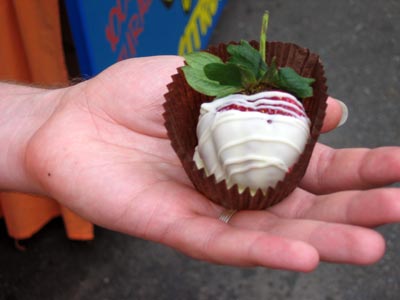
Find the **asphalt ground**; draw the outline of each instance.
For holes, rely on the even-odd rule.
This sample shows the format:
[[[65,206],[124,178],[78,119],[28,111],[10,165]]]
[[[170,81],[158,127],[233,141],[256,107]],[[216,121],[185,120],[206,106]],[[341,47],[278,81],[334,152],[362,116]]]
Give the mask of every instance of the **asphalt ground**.
[[[56,219],[31,239],[23,242],[27,249],[23,252],[16,251],[13,241],[7,236],[4,224],[0,220],[0,299],[8,300],[23,299],[162,299],[207,299],[232,300],[236,299],[301,300],[395,300],[400,299],[400,224],[389,225],[378,228],[387,240],[387,252],[381,261],[371,266],[357,266],[322,263],[314,272],[307,274],[258,268],[238,268],[214,265],[194,260],[164,246],[96,227],[96,239],[91,242],[74,242],[66,239],[61,219]],[[400,146],[400,84],[400,0],[375,1],[371,0],[307,0],[265,1],[253,0],[239,1],[231,0],[225,8],[211,40],[212,44],[243,39],[258,39],[262,13],[267,8],[270,12],[269,39],[293,42],[308,48],[319,54],[325,66],[330,94],[345,101],[349,109],[349,119],[344,126],[322,137],[321,141],[333,147],[374,147],[390,145]]]

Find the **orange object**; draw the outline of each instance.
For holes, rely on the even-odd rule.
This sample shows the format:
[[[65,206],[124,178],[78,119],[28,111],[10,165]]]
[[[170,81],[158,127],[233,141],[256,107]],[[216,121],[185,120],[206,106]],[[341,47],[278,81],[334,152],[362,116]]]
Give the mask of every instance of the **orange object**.
[[[0,7],[0,80],[6,80],[25,83],[33,83],[51,86],[68,84],[68,76],[63,51],[59,8],[57,0],[20,0],[16,1],[10,0],[1,0]],[[87,240],[94,239],[93,224],[83,219],[51,199],[17,193],[2,192],[0,196],[0,217],[4,217],[9,235],[16,239],[25,239],[30,237],[43,227],[48,221],[57,216],[62,216],[65,224],[67,236],[71,239]]]

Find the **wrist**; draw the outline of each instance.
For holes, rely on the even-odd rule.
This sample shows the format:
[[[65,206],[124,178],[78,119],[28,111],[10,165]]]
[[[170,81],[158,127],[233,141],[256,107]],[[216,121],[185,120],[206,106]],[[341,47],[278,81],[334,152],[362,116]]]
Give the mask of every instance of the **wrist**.
[[[27,171],[26,160],[28,145],[32,138],[41,126],[46,123],[57,107],[60,101],[62,89],[54,89],[52,90],[4,83],[0,83],[0,170],[0,190],[5,191],[13,191],[35,193],[40,192],[39,188]]]

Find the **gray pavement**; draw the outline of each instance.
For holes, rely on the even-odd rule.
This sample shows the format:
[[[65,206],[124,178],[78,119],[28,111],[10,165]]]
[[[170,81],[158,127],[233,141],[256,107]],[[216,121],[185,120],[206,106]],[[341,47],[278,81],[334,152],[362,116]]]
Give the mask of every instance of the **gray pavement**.
[[[13,243],[6,235],[4,224],[0,224],[0,299],[8,300],[23,299],[166,299],[207,299],[232,300],[236,299],[339,300],[400,300],[400,224],[385,226],[378,229],[387,240],[387,253],[380,262],[372,266],[356,266],[322,263],[314,273],[306,274],[257,268],[237,268],[213,265],[193,260],[163,246],[96,227],[96,239],[91,242],[70,242],[65,237],[61,220],[54,220],[37,235],[24,243],[28,250],[22,253],[15,250]],[[279,0],[262,1],[258,0],[235,1],[231,0],[223,14],[212,38],[212,43],[244,39],[258,39],[260,20],[263,10],[267,9],[271,12],[269,40],[291,41],[307,47],[320,54],[325,66],[330,94],[344,100],[348,104],[350,115],[348,122],[342,127],[322,137],[322,141],[334,147],[372,147],[388,145],[400,145],[400,84],[400,0],[375,1],[371,0]]]

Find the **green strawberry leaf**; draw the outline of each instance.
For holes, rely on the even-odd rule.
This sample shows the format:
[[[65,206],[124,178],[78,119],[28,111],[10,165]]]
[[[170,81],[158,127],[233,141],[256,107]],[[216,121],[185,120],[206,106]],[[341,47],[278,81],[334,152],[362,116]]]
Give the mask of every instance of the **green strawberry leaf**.
[[[192,88],[201,93],[210,96],[214,96],[221,97],[221,95],[225,96],[238,91],[238,87],[224,86],[220,84],[216,81],[210,80],[206,75],[204,71],[205,66],[209,64],[218,63],[223,63],[220,58],[207,52],[194,52],[187,54],[184,56],[187,66],[182,67],[182,70],[188,83]]]
[[[219,98],[235,93],[239,92],[242,88],[236,86],[222,85],[215,81],[208,79],[203,70],[194,68],[189,66],[183,66],[182,70],[188,83],[192,88],[201,93],[208,96],[215,96]]]
[[[265,72],[267,67],[264,61],[259,52],[255,49],[246,41],[242,40],[239,45],[229,45],[227,48],[228,53],[232,55],[228,60],[228,62],[245,68],[254,74],[254,77],[258,80]]]
[[[294,94],[301,99],[313,96],[313,90],[311,85],[315,80],[312,78],[301,77],[298,73],[291,68],[287,67],[279,68],[279,78],[276,83],[278,87]]]
[[[188,65],[195,69],[203,70],[201,69],[203,69],[205,65],[212,63],[223,63],[221,59],[217,56],[214,55],[207,52],[201,52],[194,52],[184,55],[185,60],[187,64]]]
[[[242,87],[228,86],[221,86],[221,87],[215,94],[216,99],[221,98],[234,94],[235,93],[239,93],[243,90]]]
[[[279,71],[276,62],[276,57],[273,57],[272,62],[271,60],[270,66],[267,67],[267,70],[261,79],[261,82],[268,84],[273,85],[279,80]]]
[[[215,63],[209,63],[204,68],[204,72],[209,80],[213,80],[219,82],[219,84],[233,86],[242,87],[241,73],[240,68],[236,65],[228,63],[227,64]]]
[[[238,68],[240,69],[242,85],[243,86],[245,90],[250,90],[255,86],[257,85],[258,81],[255,76],[253,72],[246,67],[242,65],[239,65]]]

